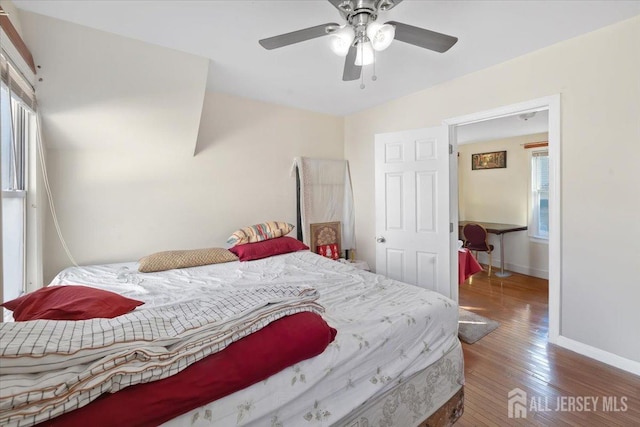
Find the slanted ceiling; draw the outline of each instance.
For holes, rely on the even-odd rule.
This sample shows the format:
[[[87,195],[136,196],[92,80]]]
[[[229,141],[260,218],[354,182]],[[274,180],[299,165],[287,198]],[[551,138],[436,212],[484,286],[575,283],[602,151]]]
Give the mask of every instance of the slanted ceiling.
[[[58,149],[109,150],[178,150],[192,156],[195,148],[206,87],[209,60],[204,58],[32,13],[21,13],[21,22],[25,40],[38,64],[38,81],[36,87],[47,148]]]

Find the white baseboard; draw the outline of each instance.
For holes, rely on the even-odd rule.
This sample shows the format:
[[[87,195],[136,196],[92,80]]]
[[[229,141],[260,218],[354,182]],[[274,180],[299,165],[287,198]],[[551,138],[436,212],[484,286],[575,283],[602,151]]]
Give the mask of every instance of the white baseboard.
[[[554,343],[554,344],[604,363],[639,376],[640,376],[640,362],[634,361],[600,349],[591,346],[560,335]]]
[[[549,342],[577,353],[630,373],[640,376],[640,362],[634,361],[580,342],[561,335],[555,337],[549,336]],[[505,269],[515,272],[541,278],[548,279],[548,271],[541,270],[507,263]],[[484,264],[488,264],[488,256],[484,253],[478,252],[478,261]],[[492,259],[494,272],[499,270],[500,260]]]
[[[639,376],[640,376],[640,362],[634,361],[580,342],[561,335],[556,337],[549,337],[549,342],[577,353]],[[526,266],[522,266],[506,263],[505,269],[515,272],[541,278],[548,279],[549,274],[548,271],[533,268]],[[484,264],[488,264],[488,256],[484,253],[478,252],[478,261]],[[494,272],[499,270],[500,260],[492,259]]]
[[[527,266],[523,266],[506,263],[505,265],[505,269],[511,271],[530,276],[548,280],[549,276],[548,270],[544,270],[531,267]],[[497,268],[499,269],[499,264]]]
[[[529,266],[525,266],[507,263],[505,265],[505,270],[507,270],[518,273],[530,276],[548,280],[549,276],[548,270],[544,270],[536,268]],[[488,256],[484,253],[478,252],[478,261],[483,264],[488,265]],[[492,263],[492,271],[499,271],[500,267],[500,260],[493,256]]]

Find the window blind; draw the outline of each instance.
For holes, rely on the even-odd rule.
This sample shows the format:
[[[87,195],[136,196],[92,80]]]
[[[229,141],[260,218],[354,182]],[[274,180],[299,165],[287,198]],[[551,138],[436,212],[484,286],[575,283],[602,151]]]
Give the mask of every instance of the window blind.
[[[28,81],[19,73],[17,69],[6,56],[5,51],[0,54],[0,78],[3,84],[7,86],[10,90],[12,95],[16,97],[32,110],[35,110],[36,104],[35,92],[34,89]]]
[[[11,21],[8,13],[4,11],[2,5],[0,5],[0,27],[3,39],[7,40],[9,41],[3,45],[9,45],[13,48],[14,52],[23,59],[25,64],[31,72],[35,75],[36,71],[35,64],[32,55],[24,41]],[[12,57],[17,61],[18,57]]]
[[[32,79],[35,75],[35,66],[32,55],[4,10],[0,6],[0,79],[9,90],[13,98],[18,99],[26,106],[35,111],[36,104],[35,91],[30,81],[23,73],[28,73],[33,72]]]

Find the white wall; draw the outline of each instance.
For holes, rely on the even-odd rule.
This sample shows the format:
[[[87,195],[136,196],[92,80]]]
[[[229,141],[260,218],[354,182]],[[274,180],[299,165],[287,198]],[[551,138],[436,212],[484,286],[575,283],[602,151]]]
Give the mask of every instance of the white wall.
[[[345,156],[350,161],[356,207],[356,232],[360,257],[375,266],[374,219],[374,134],[440,125],[443,120],[559,93],[562,97],[561,149],[562,159],[561,335],[570,339],[634,362],[640,362],[640,335],[637,330],[637,306],[640,296],[636,267],[640,255],[640,223],[637,218],[640,207],[640,176],[637,172],[637,160],[640,156],[640,56],[637,49],[640,36],[640,16],[408,96],[345,118]]]
[[[48,154],[48,170],[61,229],[78,264],[104,263],[137,259],[150,253],[163,250],[223,246],[230,233],[240,227],[267,220],[283,220],[295,223],[295,179],[289,176],[290,165],[296,155],[343,158],[343,119],[214,93],[205,93],[208,60],[31,13],[22,13],[22,21],[27,43],[41,68],[38,90]],[[49,215],[45,242],[44,275],[45,284],[61,269],[71,264],[62,250]]]
[[[543,133],[461,145],[458,146],[459,156],[458,161],[459,195],[459,220],[467,220],[524,225],[528,225],[530,160],[528,151],[523,148],[522,144],[530,142],[546,141],[548,136]],[[532,240],[526,231],[507,233],[503,237],[506,250],[505,257],[505,269],[542,278],[548,278],[548,244]],[[507,168],[483,170],[472,170],[471,162],[472,154],[477,153],[499,151],[507,150]],[[496,267],[500,265],[500,247],[499,236],[489,233],[489,242],[496,247],[492,255],[492,264]],[[478,252],[480,262],[488,264],[488,255]]]

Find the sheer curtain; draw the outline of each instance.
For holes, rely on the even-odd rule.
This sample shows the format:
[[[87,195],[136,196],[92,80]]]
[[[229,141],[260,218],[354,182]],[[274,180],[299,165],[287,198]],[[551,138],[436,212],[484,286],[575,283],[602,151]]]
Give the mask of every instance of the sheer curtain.
[[[292,174],[297,167],[300,179],[300,211],[303,241],[308,245],[310,241],[309,225],[313,223],[340,221],[342,233],[341,239],[343,250],[355,250],[355,231],[353,197],[348,160],[334,160],[299,157],[294,160]]]

